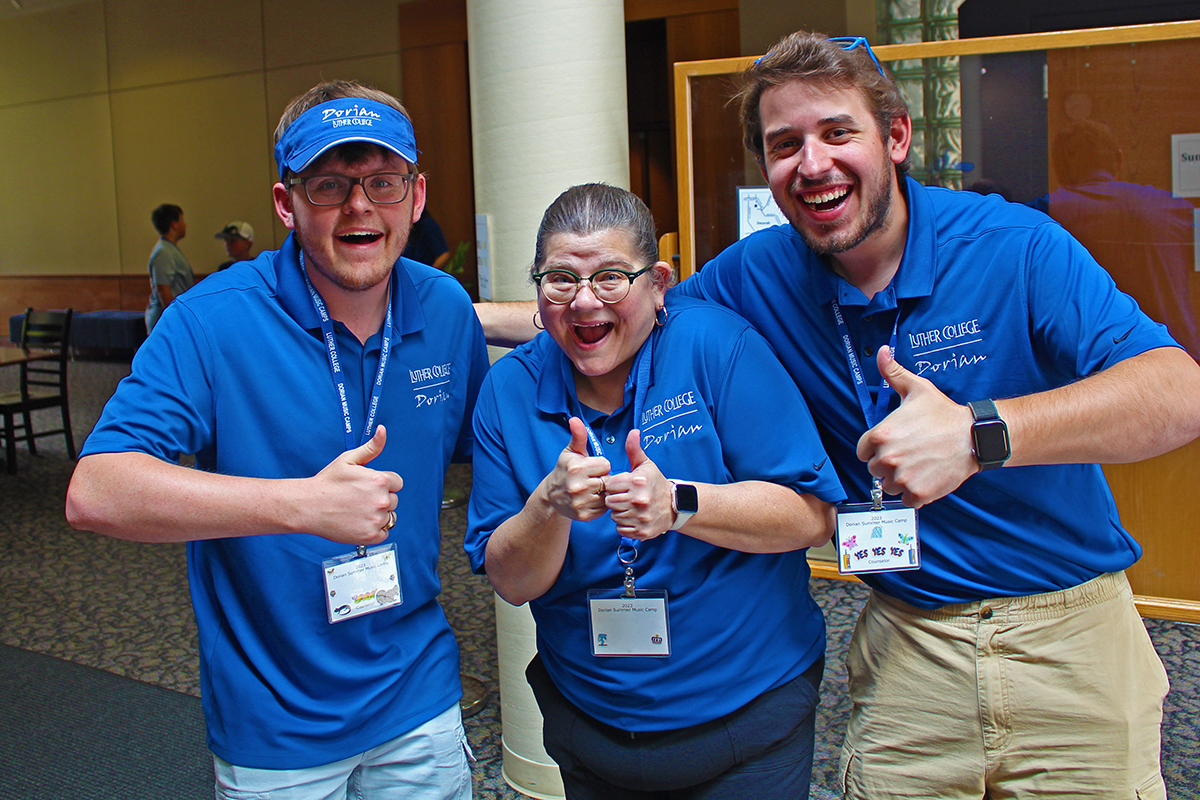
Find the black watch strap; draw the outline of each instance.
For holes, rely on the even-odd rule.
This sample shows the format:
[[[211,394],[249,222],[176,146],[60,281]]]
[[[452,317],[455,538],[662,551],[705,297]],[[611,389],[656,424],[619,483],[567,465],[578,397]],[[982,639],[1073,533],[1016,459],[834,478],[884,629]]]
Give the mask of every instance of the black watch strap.
[[[983,399],[969,402],[967,404],[971,411],[976,422],[990,420],[1000,420],[999,413],[993,400],[989,399]]]
[[[1000,417],[994,402],[990,399],[972,401],[967,404],[971,411],[974,419],[972,430],[973,454],[979,464],[981,471],[1000,467],[1007,461],[1011,454],[1007,425]]]

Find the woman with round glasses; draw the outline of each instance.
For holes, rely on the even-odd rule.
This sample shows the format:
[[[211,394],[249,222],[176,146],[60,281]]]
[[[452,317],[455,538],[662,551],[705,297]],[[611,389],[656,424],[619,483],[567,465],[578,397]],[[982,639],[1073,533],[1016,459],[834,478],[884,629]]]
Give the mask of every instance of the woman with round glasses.
[[[546,331],[496,363],[484,383],[475,412],[474,483],[465,545],[473,564],[511,604],[530,603],[537,625],[538,655],[526,671],[543,714],[545,747],[561,768],[568,798],[682,798],[807,797],[813,750],[813,723],[824,654],[824,619],[809,595],[805,547],[826,543],[832,532],[832,506],[844,497],[799,392],[762,339],[744,321],[717,307],[691,300],[663,302],[671,270],[657,256],[652,217],[635,195],[608,185],[592,184],[570,188],[548,208],[538,231],[532,277],[538,286],[538,316]]]

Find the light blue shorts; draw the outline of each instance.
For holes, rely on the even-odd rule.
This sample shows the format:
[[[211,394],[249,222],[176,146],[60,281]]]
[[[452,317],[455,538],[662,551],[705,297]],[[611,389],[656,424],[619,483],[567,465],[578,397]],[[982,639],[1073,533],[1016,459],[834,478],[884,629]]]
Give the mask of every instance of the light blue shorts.
[[[412,797],[433,800],[471,800],[472,784],[469,760],[473,760],[463,727],[458,702],[433,719],[411,731],[357,756],[320,766],[291,770],[258,769],[236,766],[214,756],[216,780],[215,793],[216,800],[368,800],[372,798]]]

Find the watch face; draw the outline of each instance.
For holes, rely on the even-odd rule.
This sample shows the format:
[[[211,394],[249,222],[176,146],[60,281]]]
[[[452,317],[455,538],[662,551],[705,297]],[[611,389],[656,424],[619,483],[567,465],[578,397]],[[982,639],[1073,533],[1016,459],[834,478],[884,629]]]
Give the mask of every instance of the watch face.
[[[976,459],[981,464],[999,463],[1008,459],[1011,454],[1007,428],[1004,422],[1000,420],[977,422],[972,429],[974,441]]]
[[[688,484],[676,483],[675,488],[677,508],[680,513],[695,513],[698,509],[698,494],[695,486]]]

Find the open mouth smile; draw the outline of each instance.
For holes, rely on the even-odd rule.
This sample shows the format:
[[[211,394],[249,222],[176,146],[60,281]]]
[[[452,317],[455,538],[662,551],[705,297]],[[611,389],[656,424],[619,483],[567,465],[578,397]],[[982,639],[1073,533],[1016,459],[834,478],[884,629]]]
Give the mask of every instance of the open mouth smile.
[[[336,235],[338,240],[348,244],[357,245],[370,244],[382,238],[383,234],[376,232],[357,232]]]
[[[609,322],[602,323],[580,324],[576,324],[571,327],[577,340],[584,344],[595,344],[604,339],[613,328],[613,324]]]
[[[809,194],[802,195],[802,199],[806,206],[815,211],[827,211],[835,208],[843,202],[845,198],[849,196],[851,190],[847,187],[841,186]]]

